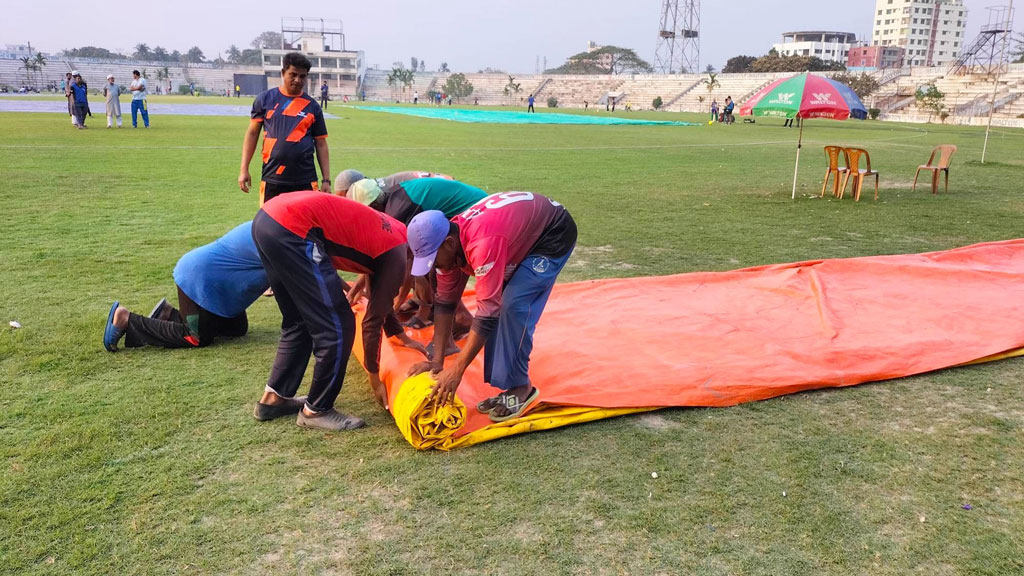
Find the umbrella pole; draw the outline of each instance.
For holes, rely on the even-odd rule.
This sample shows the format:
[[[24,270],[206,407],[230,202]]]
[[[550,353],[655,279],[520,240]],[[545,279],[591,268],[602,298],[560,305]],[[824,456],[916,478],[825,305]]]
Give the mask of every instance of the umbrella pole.
[[[799,164],[800,150],[802,146],[802,137],[803,123],[801,118],[800,123],[800,130],[798,140],[795,168],[794,169],[794,174],[791,199],[795,199],[795,194]]]

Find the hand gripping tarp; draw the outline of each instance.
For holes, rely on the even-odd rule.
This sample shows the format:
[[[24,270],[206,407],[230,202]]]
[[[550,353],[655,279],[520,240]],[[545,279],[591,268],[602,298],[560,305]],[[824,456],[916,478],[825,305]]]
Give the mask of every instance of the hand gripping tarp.
[[[456,404],[435,412],[426,401],[433,382],[428,375],[406,379],[408,366],[423,359],[417,352],[385,342],[381,355],[381,376],[388,388],[390,409],[402,434],[415,448],[448,450],[506,436],[669,406],[723,407],[818,388],[847,386],[922,373],[952,366],[1024,354],[1024,238],[931,253],[812,261],[756,267],[727,272],[591,281],[556,285],[536,332],[529,374],[541,397],[524,416],[498,425],[476,410],[476,403],[499,392],[482,382],[482,353],[464,376]],[[431,338],[430,328],[408,333],[424,343]]]

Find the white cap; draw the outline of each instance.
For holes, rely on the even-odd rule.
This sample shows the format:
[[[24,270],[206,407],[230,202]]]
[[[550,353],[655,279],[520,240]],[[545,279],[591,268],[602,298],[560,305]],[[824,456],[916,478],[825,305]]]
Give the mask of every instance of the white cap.
[[[111,80],[109,79],[114,79],[114,76],[112,74],[108,74],[106,77],[106,79]]]
[[[72,76],[80,76],[80,74],[78,70],[73,70],[72,72]]]

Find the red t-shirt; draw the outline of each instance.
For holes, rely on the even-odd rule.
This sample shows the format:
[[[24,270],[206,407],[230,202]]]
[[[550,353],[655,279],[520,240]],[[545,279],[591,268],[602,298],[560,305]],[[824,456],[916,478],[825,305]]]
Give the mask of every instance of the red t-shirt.
[[[406,244],[406,227],[395,219],[349,199],[317,191],[300,191],[277,196],[263,205],[261,210],[287,230],[304,239],[314,239],[323,246],[335,269],[358,273],[370,274],[370,298],[362,324],[365,368],[371,372],[378,372],[382,328],[389,337],[402,332],[402,328],[393,314],[393,301],[406,274],[406,252],[389,253],[393,248]]]
[[[358,273],[373,273],[372,260],[395,247],[406,243],[406,227],[400,222],[389,216],[347,198],[316,191],[302,191],[276,196],[262,207],[263,211],[288,230],[300,237],[307,238],[311,231],[319,230],[325,245],[325,249],[336,269]]]

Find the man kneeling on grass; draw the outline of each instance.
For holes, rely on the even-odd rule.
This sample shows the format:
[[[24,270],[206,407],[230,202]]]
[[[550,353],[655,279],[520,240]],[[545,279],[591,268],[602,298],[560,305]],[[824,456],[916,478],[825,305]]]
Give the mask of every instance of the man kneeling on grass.
[[[453,401],[465,371],[484,347],[484,381],[503,392],[479,403],[476,409],[489,414],[492,421],[502,422],[519,416],[540,395],[529,379],[528,369],[534,331],[558,275],[574,249],[577,236],[576,224],[566,209],[555,201],[531,192],[510,192],[489,196],[449,221],[440,210],[423,212],[412,219],[408,231],[409,244],[414,254],[412,275],[423,276],[436,267],[438,275],[435,303],[434,349],[441,349],[451,333],[455,308],[463,293],[470,274],[476,277],[477,310],[468,340],[450,368],[444,369],[444,357],[411,366],[409,376],[431,370],[437,380],[431,396],[435,404],[443,405]]]
[[[387,336],[398,338],[398,343],[423,351],[423,347],[406,336],[393,313],[393,302],[407,270],[406,226],[392,218],[346,198],[312,191],[283,194],[264,204],[253,220],[252,234],[282,315],[281,339],[265,392],[256,406],[255,417],[261,421],[298,413],[296,423],[300,426],[330,430],[345,430],[363,427],[364,420],[335,411],[334,403],[341,390],[355,335],[355,318],[337,270],[369,275],[371,294],[362,325],[365,367],[377,402],[386,407],[386,390],[378,375],[382,326]],[[316,359],[309,397],[295,397],[312,353]]]
[[[178,262],[173,272],[178,294],[178,310],[162,299],[147,318],[133,313],[116,302],[111,306],[103,338],[104,348],[114,353],[120,340],[124,336],[126,347],[131,348],[152,345],[167,348],[207,347],[217,336],[236,337],[246,334],[248,327],[246,310],[268,287],[268,280],[251,234],[252,221],[238,226],[216,241],[188,252]]]

